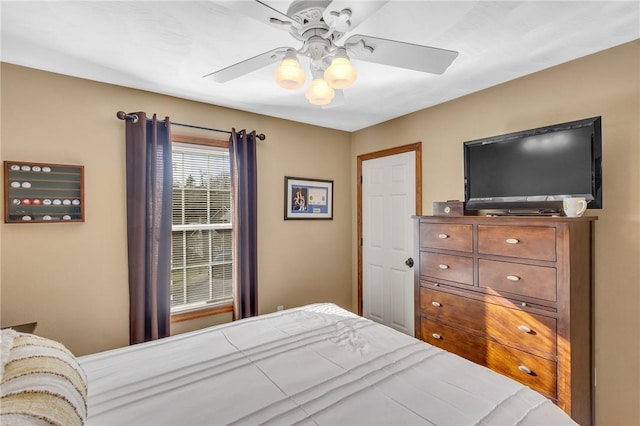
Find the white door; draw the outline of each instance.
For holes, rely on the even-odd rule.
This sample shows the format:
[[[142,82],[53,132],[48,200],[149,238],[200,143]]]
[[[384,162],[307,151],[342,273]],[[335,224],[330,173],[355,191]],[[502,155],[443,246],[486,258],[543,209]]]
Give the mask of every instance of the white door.
[[[414,335],[414,292],[413,269],[405,263],[413,254],[413,221],[410,217],[415,214],[415,151],[362,161],[362,223],[363,251],[362,258],[363,316],[386,325],[409,335]]]

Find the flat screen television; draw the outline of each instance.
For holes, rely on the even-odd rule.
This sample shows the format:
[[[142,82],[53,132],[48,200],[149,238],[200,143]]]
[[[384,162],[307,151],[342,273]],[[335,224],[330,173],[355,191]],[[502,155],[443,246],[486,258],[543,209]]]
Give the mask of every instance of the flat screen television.
[[[464,142],[464,176],[466,209],[472,210],[487,209],[498,209],[515,213],[522,211],[542,213],[560,211],[562,207],[562,200],[567,197],[585,197],[589,209],[602,209],[602,153],[601,116]]]

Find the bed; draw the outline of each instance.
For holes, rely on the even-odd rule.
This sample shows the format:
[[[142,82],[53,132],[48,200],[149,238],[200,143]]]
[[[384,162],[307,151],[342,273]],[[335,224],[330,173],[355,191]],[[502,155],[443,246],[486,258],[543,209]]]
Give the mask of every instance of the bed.
[[[314,304],[221,325],[163,339],[77,358],[80,373],[85,375],[88,387],[85,425],[209,425],[226,424],[249,425],[263,424],[382,425],[575,425],[568,415],[543,396],[516,382],[457,356],[349,312],[332,304]]]

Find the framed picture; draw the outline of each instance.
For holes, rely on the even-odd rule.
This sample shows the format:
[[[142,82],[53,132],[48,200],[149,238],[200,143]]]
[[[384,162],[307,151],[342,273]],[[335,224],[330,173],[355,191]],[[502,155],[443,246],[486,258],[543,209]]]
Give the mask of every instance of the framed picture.
[[[333,219],[333,181],[316,179],[292,177],[285,176],[285,184],[284,195],[285,203],[284,220],[299,219]]]

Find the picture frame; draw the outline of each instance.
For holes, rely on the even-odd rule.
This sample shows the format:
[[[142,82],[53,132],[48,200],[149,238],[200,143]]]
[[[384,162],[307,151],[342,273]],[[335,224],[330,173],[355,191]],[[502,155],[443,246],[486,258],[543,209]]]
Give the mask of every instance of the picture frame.
[[[284,181],[284,220],[313,219],[333,220],[333,180],[328,180],[285,176]]]

